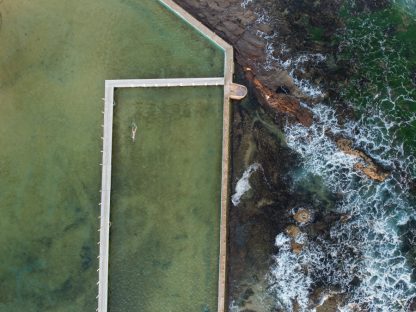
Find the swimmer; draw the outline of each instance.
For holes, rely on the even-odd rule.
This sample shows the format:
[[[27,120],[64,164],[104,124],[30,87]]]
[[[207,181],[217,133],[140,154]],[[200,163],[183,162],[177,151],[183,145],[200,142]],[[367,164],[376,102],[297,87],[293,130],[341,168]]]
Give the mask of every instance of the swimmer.
[[[131,138],[134,143],[135,141],[137,129],[137,125],[133,122],[131,126]]]

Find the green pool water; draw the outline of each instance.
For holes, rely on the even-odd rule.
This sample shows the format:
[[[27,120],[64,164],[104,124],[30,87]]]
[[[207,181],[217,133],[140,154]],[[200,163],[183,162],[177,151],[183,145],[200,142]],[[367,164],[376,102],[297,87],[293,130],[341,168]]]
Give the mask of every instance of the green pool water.
[[[223,87],[201,87],[194,88],[134,89],[117,91],[114,121],[113,170],[111,212],[109,291],[110,311],[187,311],[200,312],[217,311],[217,291],[221,177],[221,156]],[[137,126],[136,142],[131,140],[131,125],[133,121]]]
[[[0,311],[24,312],[39,311],[95,311],[97,290],[99,193],[101,178],[102,116],[105,79],[210,76],[222,76],[224,54],[154,0],[82,0],[61,1],[47,0],[2,0],[0,4],[0,270]],[[187,232],[190,238],[195,234],[195,244],[203,244],[204,256],[187,259],[188,266],[200,267],[201,275],[205,275],[216,251],[215,230],[219,221],[214,217],[205,219],[201,216],[202,231],[212,230],[213,241],[197,241],[206,234]],[[114,239],[121,252],[133,244],[139,247],[136,235],[123,240],[123,233],[116,234],[120,224],[116,218],[113,229]],[[192,163],[192,174],[207,174],[206,179],[221,173],[215,168],[208,168],[206,163]],[[163,92],[144,95],[155,103],[168,101]],[[201,201],[210,198],[212,188],[205,186],[199,188]],[[191,297],[190,288],[179,280],[176,287]],[[202,105],[200,99],[196,97],[183,100],[188,105]],[[117,289],[116,260],[111,272],[112,284]],[[160,187],[157,200],[173,195]],[[112,291],[115,296],[111,303],[116,307],[120,293]],[[218,95],[212,94],[212,106],[217,108]],[[209,129],[216,138],[218,121]],[[172,109],[169,117],[178,119],[180,125],[180,116]],[[208,120],[217,119],[216,111],[204,117]],[[213,278],[205,281],[212,286],[216,278],[216,272],[211,272]],[[205,302],[211,307],[215,290]],[[169,145],[172,150],[178,151],[183,145]],[[120,149],[120,160],[130,145]],[[142,235],[143,246],[153,246]],[[178,245],[170,246],[179,250],[183,240],[178,239]],[[133,183],[138,178],[132,174],[132,180],[122,183]],[[176,183],[186,185],[186,180],[178,179]],[[120,176],[123,171],[123,162],[119,162]],[[154,177],[145,177],[150,186]],[[166,245],[157,245],[157,236],[153,250]],[[197,146],[198,137],[194,137],[193,146]],[[120,220],[127,220],[126,215],[120,214]],[[115,140],[115,144],[131,143]],[[123,110],[116,110],[122,119]],[[154,283],[145,287],[158,288]],[[124,93],[120,93],[122,107]],[[197,153],[194,159],[203,159]],[[131,226],[126,222],[124,231]]]

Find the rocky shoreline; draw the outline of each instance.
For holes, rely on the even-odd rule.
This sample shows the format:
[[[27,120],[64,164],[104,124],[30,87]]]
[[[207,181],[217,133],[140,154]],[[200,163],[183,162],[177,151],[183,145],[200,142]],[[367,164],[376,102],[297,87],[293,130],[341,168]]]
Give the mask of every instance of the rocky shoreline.
[[[333,36],[342,25],[338,12],[342,0],[328,0],[311,3],[294,4],[290,1],[248,1],[249,8],[239,0],[214,1],[178,0],[179,4],[234,46],[237,64],[258,103],[262,105],[271,116],[277,118],[276,126],[282,123],[283,118],[293,122],[298,122],[307,127],[313,123],[313,113],[300,102],[312,104],[329,98],[336,103],[338,109],[343,109],[341,116],[347,116],[352,114],[347,106],[339,100],[336,83],[343,80],[347,80],[350,73],[349,63],[341,60],[336,60],[334,56],[342,43],[329,45],[326,41]],[[294,51],[303,51],[320,57],[324,54],[330,57],[318,67],[312,58],[310,65],[306,60],[305,69],[291,72],[278,64],[271,66],[264,66],[274,58],[282,60],[296,56],[289,53],[276,52],[272,46],[279,40],[283,40],[282,49],[290,49]],[[340,150],[363,160],[357,162],[355,169],[369,178],[378,181],[382,181],[387,177],[386,170],[382,168],[361,151],[353,153],[347,151],[338,144]],[[294,81],[294,77],[298,79],[308,79],[319,85],[323,86],[330,92],[311,97],[300,89]],[[358,10],[372,10],[382,8],[388,5],[388,1],[358,1]],[[309,27],[322,32],[320,40],[312,37],[308,32]],[[267,7],[270,15],[261,16],[262,7]],[[273,39],[278,32],[280,38]]]
[[[267,48],[268,42],[265,37],[272,35],[274,31],[273,27],[267,22],[259,22],[259,15],[253,10],[243,7],[240,0],[214,1],[178,0],[177,2],[227,41],[234,46],[235,52],[235,56],[238,66],[247,73],[246,78],[251,84],[262,104],[274,110],[285,112],[295,117],[301,115],[305,115],[305,109],[300,107],[297,97],[305,99],[305,97],[298,89],[286,70],[277,68],[270,70],[265,69],[264,65],[267,60]],[[269,101],[269,96],[272,92],[279,100]],[[279,93],[272,91],[281,89],[287,91]]]
[[[273,262],[272,255],[276,253],[275,238],[278,233],[285,233],[292,238],[292,249],[295,254],[301,252],[303,246],[294,240],[302,232],[312,238],[326,235],[333,222],[345,222],[350,216],[330,212],[339,198],[325,190],[311,190],[309,186],[292,189],[289,172],[296,170],[300,162],[297,155],[287,147],[282,130],[284,123],[299,123],[309,128],[314,122],[313,112],[302,102],[312,106],[318,102],[330,99],[339,113],[339,123],[354,116],[348,105],[342,102],[338,93],[341,84],[345,84],[354,69],[351,62],[337,58],[337,53],[342,46],[342,42],[331,43],[331,39],[342,26],[338,11],[344,0],[299,1],[279,0],[244,0],[175,0],[185,9],[235,47],[236,78],[249,87],[249,98],[234,107],[233,118],[232,167],[232,190],[247,167],[255,163],[261,167],[253,173],[250,179],[252,190],[244,195],[244,201],[230,208],[228,301],[232,311],[257,312],[278,311],[267,290],[266,277]],[[362,150],[356,148],[350,138],[336,137],[328,131],[327,136],[332,139],[341,152],[357,158],[354,169],[362,175],[377,181],[384,181],[390,173]],[[364,1],[357,1],[357,11],[374,10],[388,6],[388,1]],[[326,93],[310,95],[298,86],[301,79],[306,79],[321,87]],[[317,308],[318,312],[336,310],[336,295]],[[302,60],[302,70],[286,65],[294,59]],[[304,54],[317,56],[309,61],[301,59]],[[317,290],[315,295],[318,299],[322,294]],[[325,62],[315,62],[324,56]],[[309,222],[299,222],[306,217]],[[262,13],[267,8],[267,14]]]

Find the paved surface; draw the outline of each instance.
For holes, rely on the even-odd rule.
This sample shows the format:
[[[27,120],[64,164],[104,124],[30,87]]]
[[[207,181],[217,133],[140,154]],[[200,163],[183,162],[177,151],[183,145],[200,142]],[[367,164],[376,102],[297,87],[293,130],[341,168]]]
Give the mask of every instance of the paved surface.
[[[105,87],[103,154],[102,173],[100,236],[99,270],[98,293],[98,312],[107,312],[108,296],[108,268],[110,213],[111,171],[112,139],[114,88],[153,87],[177,87],[210,86],[224,85],[223,125],[222,162],[221,211],[219,270],[218,297],[218,312],[226,312],[226,276],[228,221],[229,187],[230,143],[230,100],[233,72],[234,74],[233,49],[234,48],[171,0],[158,0],[165,6],[219,47],[224,51],[224,77],[204,78],[146,79],[122,80],[106,80]]]
[[[181,87],[204,86],[217,86],[224,85],[225,81],[224,77],[217,77],[215,78],[179,78],[157,79],[149,79],[115,80],[106,80],[106,87],[123,88],[151,87]]]
[[[104,131],[103,144],[102,167],[101,204],[100,227],[99,270],[98,295],[98,307],[97,311],[102,312],[107,312],[108,292],[108,266],[109,244],[110,208],[111,176],[112,146],[113,114],[113,109],[114,87],[105,87],[104,120]]]
[[[232,83],[230,87],[230,98],[234,100],[240,100],[246,97],[248,92],[247,88],[245,86],[238,84]]]

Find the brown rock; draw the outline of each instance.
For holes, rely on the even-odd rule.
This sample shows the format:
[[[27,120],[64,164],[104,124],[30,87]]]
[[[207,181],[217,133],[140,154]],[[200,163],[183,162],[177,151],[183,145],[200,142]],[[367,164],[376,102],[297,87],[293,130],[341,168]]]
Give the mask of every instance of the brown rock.
[[[344,223],[348,222],[351,218],[352,216],[349,214],[343,214],[342,216],[341,214],[340,221],[340,222]]]
[[[388,177],[389,173],[384,170],[383,168],[376,164],[374,160],[362,151],[357,149],[353,148],[353,141],[343,138],[336,140],[337,147],[346,154],[350,155],[355,156],[361,159],[364,163],[358,162],[354,165],[354,169],[360,171],[369,178],[378,182],[382,182]]]
[[[299,122],[308,127],[311,126],[313,120],[313,116],[311,111],[301,106],[299,100],[293,96],[285,94],[278,94],[272,91],[261,83],[258,79],[255,78],[251,71],[247,71],[246,74],[247,78],[251,81],[259,98],[261,103],[266,106],[272,109],[280,112],[287,113],[295,117]]]
[[[301,232],[299,228],[297,226],[293,225],[289,225],[285,230],[285,231],[289,237],[293,238],[293,239],[297,237]]]
[[[242,12],[239,12],[240,14],[238,15],[239,17],[240,22],[245,26],[247,26],[254,23],[256,20],[257,19],[255,13],[251,10],[245,10],[243,14],[240,13]],[[240,11],[241,8],[241,6],[236,10]]]
[[[222,23],[227,31],[231,32],[233,35],[238,36],[239,36],[244,33],[245,29],[242,27],[237,23],[232,22],[228,20],[224,21]]]
[[[220,6],[218,5],[219,4],[213,1],[208,1],[207,4],[209,8],[215,11],[219,11],[220,10]]]
[[[369,178],[376,181],[381,182],[382,182],[387,178],[389,174],[380,170],[378,167],[372,164],[368,165],[367,166],[361,163],[356,163],[353,168],[360,171],[364,174]]]
[[[259,30],[266,34],[271,34],[273,32],[273,28],[268,24],[259,24],[258,27]]]
[[[311,212],[307,209],[300,209],[294,214],[293,218],[298,222],[301,223],[307,223],[311,221],[312,220],[312,216]]]
[[[303,248],[303,245],[295,242],[293,241],[292,240],[291,245],[292,251],[296,254],[302,253],[301,252]]]
[[[236,44],[236,46],[240,54],[245,55],[245,56],[251,58],[256,58],[264,56],[266,43],[264,39],[249,31],[246,31],[239,39]]]
[[[363,152],[359,150],[353,148],[352,145],[353,145],[352,141],[344,138],[343,138],[336,140],[336,143],[338,147],[338,148],[346,154],[359,157],[363,159],[364,161],[368,161],[369,157]]]

